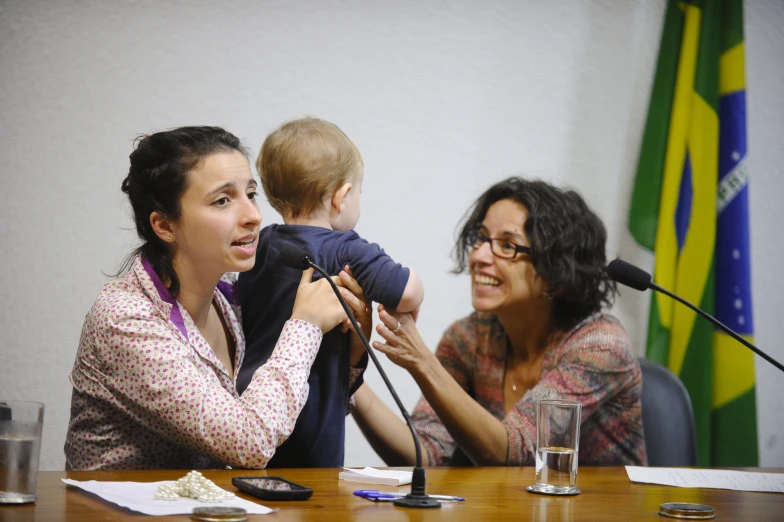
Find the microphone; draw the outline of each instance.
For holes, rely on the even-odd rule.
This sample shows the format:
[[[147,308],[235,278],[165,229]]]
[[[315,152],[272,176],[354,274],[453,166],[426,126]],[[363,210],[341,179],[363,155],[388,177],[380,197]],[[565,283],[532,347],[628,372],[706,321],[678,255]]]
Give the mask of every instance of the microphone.
[[[640,291],[644,291],[651,287],[652,280],[652,276],[640,268],[620,259],[615,259],[606,267],[606,272],[610,278],[619,283],[630,287]]]
[[[682,298],[666,290],[653,282],[650,274],[638,267],[620,259],[615,259],[609,263],[605,270],[608,276],[617,283],[642,291],[652,289],[664,294],[688,307],[764,359],[780,370],[784,372],[784,365],[769,356],[715,318]]]
[[[426,485],[426,477],[425,470],[422,466],[422,459],[420,445],[420,440],[409,415],[375,355],[348,305],[328,273],[314,262],[304,250],[292,245],[284,245],[280,251],[280,259],[283,264],[295,269],[304,270],[312,267],[328,281],[346,313],[369,356],[378,370],[382,378],[403,416],[412,434],[415,443],[416,463],[412,474],[411,493],[393,501],[394,505],[403,507],[424,508],[441,508],[441,503],[425,493]]]

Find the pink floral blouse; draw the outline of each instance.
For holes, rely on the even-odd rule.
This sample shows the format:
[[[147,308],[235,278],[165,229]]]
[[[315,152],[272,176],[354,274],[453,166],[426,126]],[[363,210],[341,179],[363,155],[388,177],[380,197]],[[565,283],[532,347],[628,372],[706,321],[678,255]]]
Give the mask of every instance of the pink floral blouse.
[[[243,361],[245,344],[240,322],[229,301],[232,279],[224,278],[214,292],[214,299],[235,341],[235,375],[230,375],[200,333],[188,313],[171,295],[146,260],[138,257],[126,277],[106,284],[86,317],[74,366],[70,376],[73,387],[71,414],[65,446],[66,468],[75,470],[168,468],[173,469],[223,467],[263,468],[283,441],[289,436],[308,395],[308,375],[322,339],[321,329],[307,322],[292,319],[285,324],[275,349],[268,362],[257,370],[249,387],[240,398],[235,387],[236,374]]]

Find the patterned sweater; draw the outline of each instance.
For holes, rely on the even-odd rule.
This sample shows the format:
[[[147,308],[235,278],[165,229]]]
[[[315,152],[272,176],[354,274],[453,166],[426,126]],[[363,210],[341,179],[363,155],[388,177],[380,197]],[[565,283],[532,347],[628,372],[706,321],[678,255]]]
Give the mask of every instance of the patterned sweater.
[[[612,316],[599,314],[589,317],[565,334],[553,340],[545,353],[540,381],[521,398],[507,414],[504,410],[504,379],[507,354],[507,339],[504,329],[495,315],[475,312],[467,317],[454,323],[446,332],[435,353],[440,362],[470,396],[504,424],[509,438],[507,465],[533,465],[535,461],[536,427],[536,401],[545,398],[559,398],[577,400],[582,404],[579,456],[579,465],[645,465],[647,461],[643,431],[641,405],[642,376],[639,363],[631,351],[628,336],[618,321]],[[416,406],[412,418],[433,465],[445,465],[458,447],[432,408],[423,397]]]
[[[245,353],[245,341],[239,321],[227,298],[233,288],[227,279],[219,283],[213,297],[233,338],[236,347],[234,375],[230,375],[201,334],[188,313],[171,295],[148,263],[137,256],[132,268],[124,278],[106,284],[85,320],[78,352],[70,377],[73,387],[71,414],[65,445],[66,468],[78,470],[113,469],[192,469],[231,466],[262,469],[292,430],[308,395],[308,375],[322,339],[321,329],[307,322],[292,319],[286,323],[269,360],[256,371],[250,384],[240,398],[234,383]]]

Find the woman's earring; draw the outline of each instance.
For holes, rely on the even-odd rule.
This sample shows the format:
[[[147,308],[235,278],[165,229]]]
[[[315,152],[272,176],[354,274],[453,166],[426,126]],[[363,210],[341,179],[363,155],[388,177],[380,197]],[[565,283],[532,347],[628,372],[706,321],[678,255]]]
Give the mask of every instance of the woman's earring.
[[[169,242],[173,242],[174,240],[174,236],[171,234],[170,233],[167,237],[167,241]]]
[[[546,300],[551,301],[553,300],[553,294],[551,290],[546,290],[543,295]]]

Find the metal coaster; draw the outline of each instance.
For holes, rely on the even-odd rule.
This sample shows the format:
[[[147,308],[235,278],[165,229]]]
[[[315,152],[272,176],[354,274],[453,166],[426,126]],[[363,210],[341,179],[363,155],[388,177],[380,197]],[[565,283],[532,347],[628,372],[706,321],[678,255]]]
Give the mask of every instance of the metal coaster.
[[[32,494],[27,494],[11,492],[4,492],[0,491],[0,505],[11,504],[17,505],[22,504],[34,503],[37,501],[37,497]]]
[[[215,506],[195,507],[192,512],[191,519],[203,522],[246,522],[248,519],[246,510],[242,508]]]
[[[688,503],[663,503],[660,507],[659,515],[666,517],[672,518],[696,520],[705,520],[715,518],[715,511],[713,507],[707,505]]]
[[[548,495],[563,496],[572,496],[580,494],[582,491],[575,487],[560,487],[556,488],[552,486],[547,486],[533,485],[526,488],[529,492],[540,494]]]

